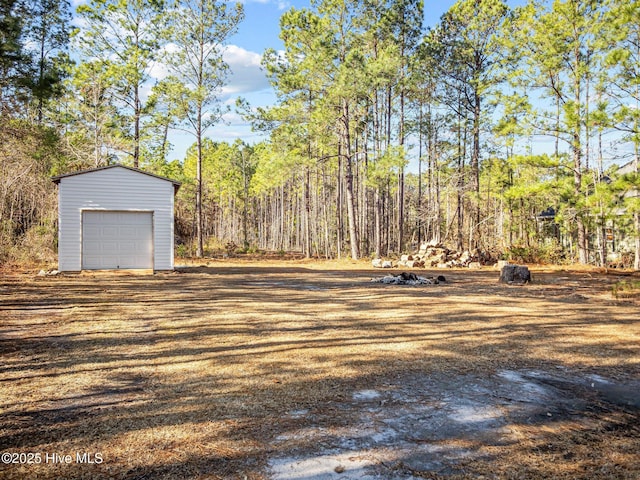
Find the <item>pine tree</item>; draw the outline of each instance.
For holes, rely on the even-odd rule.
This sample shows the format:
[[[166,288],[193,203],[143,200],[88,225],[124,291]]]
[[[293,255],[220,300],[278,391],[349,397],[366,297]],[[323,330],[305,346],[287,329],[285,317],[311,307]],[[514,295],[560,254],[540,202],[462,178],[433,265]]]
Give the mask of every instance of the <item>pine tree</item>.
[[[37,122],[41,124],[44,119],[45,104],[50,100],[61,97],[63,90],[63,81],[68,75],[72,64],[67,51],[68,47],[71,18],[70,3],[65,0],[31,0],[26,7],[28,12],[25,35],[27,44],[34,45],[30,48],[31,64],[31,73],[28,83],[35,105]]]
[[[0,0],[0,115],[12,115],[18,110],[21,91],[23,88],[29,63],[28,58],[24,53],[21,38],[24,26],[23,22],[24,12],[19,0]]]
[[[244,16],[241,3],[233,5],[214,0],[191,0],[189,1],[177,1],[172,8],[167,35],[171,48],[167,49],[166,60],[172,75],[169,81],[173,86],[173,101],[182,128],[195,136],[197,153],[196,184],[196,208],[197,256],[202,257],[204,252],[202,215],[203,175],[202,167],[203,157],[202,144],[206,131],[219,120],[224,112],[220,104],[220,91],[226,80],[228,66],[223,59],[223,48],[226,41],[237,29]]]
[[[141,144],[143,140],[143,118],[145,114],[145,101],[142,95],[142,88],[150,78],[150,70],[156,58],[161,39],[162,27],[165,17],[164,9],[165,5],[164,0],[92,0],[88,3],[80,5],[77,10],[84,23],[76,36],[82,53],[87,58],[94,58],[108,63],[113,77],[116,81],[114,85],[114,93],[118,99],[120,113],[130,119],[124,127],[124,132],[130,139],[131,149],[126,152],[131,158],[134,168],[141,164]]]
[[[545,11],[541,6],[531,3],[519,10],[513,27],[514,45],[521,60],[517,74],[512,77],[514,84],[528,91],[530,105],[536,103],[538,108],[532,108],[530,117],[535,133],[553,136],[567,145],[571,163],[565,167],[572,173],[572,195],[566,202],[564,215],[575,228],[578,251],[578,261],[583,264],[588,263],[587,226],[588,210],[585,205],[586,194],[583,183],[587,145],[585,128],[589,125],[589,112],[588,103],[589,79],[594,77],[594,72],[603,53],[599,46],[599,32],[602,26],[602,2],[595,0],[568,0],[554,2],[550,11]],[[557,112],[536,101],[533,93],[539,93],[542,99],[551,100],[557,107]]]
[[[612,45],[607,58],[607,64],[612,67],[612,75],[607,79],[610,83],[610,99],[613,106],[612,125],[623,134],[623,138],[633,145],[632,171],[623,178],[621,184],[622,190],[621,194],[627,203],[625,207],[633,220],[634,254],[634,268],[640,271],[640,201],[638,196],[640,191],[640,136],[640,21],[640,1],[635,0],[631,2],[618,0],[613,2],[610,11],[606,14],[605,45]]]
[[[480,174],[481,138],[483,126],[489,122],[489,113],[491,106],[487,101],[492,89],[501,83],[500,70],[503,47],[498,37],[508,12],[506,4],[501,0],[461,0],[456,3],[442,18],[436,29],[430,33],[431,52],[439,61],[434,62],[441,77],[450,91],[449,105],[455,110],[460,122],[460,131],[466,130],[466,123],[470,122],[471,138],[470,173],[470,189],[472,193],[472,226],[471,247],[478,247],[480,235]],[[458,155],[462,161],[462,147]]]

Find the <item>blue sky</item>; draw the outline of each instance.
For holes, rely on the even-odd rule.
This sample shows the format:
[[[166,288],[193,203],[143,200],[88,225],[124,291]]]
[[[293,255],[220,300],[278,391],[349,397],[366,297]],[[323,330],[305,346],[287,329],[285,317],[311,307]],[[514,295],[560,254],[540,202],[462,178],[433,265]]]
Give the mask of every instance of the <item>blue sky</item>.
[[[230,38],[225,53],[225,58],[232,72],[222,93],[221,101],[230,106],[232,111],[224,117],[224,121],[210,128],[206,135],[213,140],[232,142],[239,138],[250,143],[255,143],[262,138],[259,134],[251,131],[251,127],[233,111],[237,97],[245,98],[253,107],[272,105],[276,101],[275,95],[260,66],[262,55],[269,48],[280,50],[284,47],[279,37],[279,21],[284,12],[292,8],[310,8],[310,0],[239,0],[244,3],[245,19],[240,25],[237,34]],[[456,0],[424,0],[424,27],[435,26],[443,14],[454,4]],[[194,143],[195,138],[191,135],[175,131],[169,135],[173,148],[168,159],[184,159],[187,148]],[[548,137],[535,137],[530,139],[530,147],[539,153],[552,152],[552,143]],[[506,0],[510,8],[525,4],[527,0]],[[163,77],[163,69],[161,65],[157,69],[157,78]],[[88,0],[72,0],[74,7]],[[613,156],[620,155],[614,151]]]
[[[232,108],[224,117],[224,121],[210,128],[206,135],[214,141],[225,141],[232,142],[238,138],[253,144],[262,138],[259,133],[252,132],[250,125],[246,124],[235,112],[234,106],[238,96],[246,99],[252,107],[269,106],[275,102],[275,94],[260,66],[263,53],[270,48],[281,50],[283,45],[279,37],[280,30],[279,25],[281,16],[290,8],[310,8],[311,0],[239,0],[244,4],[245,18],[235,35],[229,39],[224,56],[231,69],[231,73],[221,95],[221,101]],[[456,0],[424,0],[424,25],[428,27],[435,26],[443,14],[454,4]],[[194,143],[195,138],[191,135],[174,130],[169,136],[173,147],[168,159],[184,159],[187,148]],[[153,79],[160,79],[166,75],[166,69],[159,63],[151,72]],[[506,0],[510,6],[523,4],[527,0]],[[74,8],[89,0],[71,0]]]
[[[223,92],[223,101],[232,107],[232,112],[225,116],[225,123],[213,126],[206,135],[215,141],[233,141],[239,137],[251,144],[262,138],[251,130],[233,110],[236,98],[242,97],[248,100],[253,107],[268,106],[275,101],[274,93],[260,68],[260,58],[267,48],[282,49],[283,45],[279,38],[279,21],[284,12],[292,8],[304,8],[310,6],[310,0],[244,0],[245,19],[239,27],[238,33],[230,38],[225,57],[231,68],[232,74]],[[440,18],[455,2],[451,0],[441,1],[433,1],[425,0],[425,26],[434,26]],[[170,156],[171,159],[183,159],[187,148],[193,143],[193,137],[175,132],[171,137],[174,148]]]
[[[233,110],[237,96],[245,97],[253,107],[272,105],[275,100],[274,92],[260,68],[260,59],[267,48],[284,49],[279,37],[279,21],[284,12],[292,8],[310,8],[310,0],[244,0],[245,19],[239,27],[238,33],[230,39],[225,57],[233,72],[223,94],[223,101],[232,107],[232,112],[225,117],[226,124],[218,124],[208,131],[207,136],[216,141],[225,141],[232,142],[238,137],[252,144],[261,139],[260,135],[251,131],[251,129]],[[455,0],[424,0],[424,27],[434,27],[444,13],[454,5]],[[172,138],[174,149],[170,156],[171,159],[183,159],[187,148],[194,142],[193,137],[174,134]],[[536,153],[552,153],[554,147],[553,138],[542,136],[530,137],[528,147],[533,149]],[[526,4],[528,0],[506,0],[507,4],[512,8]],[[614,159],[621,154],[614,150],[608,154]],[[412,161],[410,168],[414,168],[416,162]]]
[[[282,14],[290,8],[304,8],[310,6],[310,0],[293,0],[289,1],[273,0],[246,0],[244,4],[245,12],[245,20],[241,26],[237,35],[232,39],[232,43],[249,50],[259,53],[269,47],[279,48],[283,46],[279,39],[279,21]],[[435,25],[439,19],[455,2],[451,1],[433,1],[425,0],[425,25]]]

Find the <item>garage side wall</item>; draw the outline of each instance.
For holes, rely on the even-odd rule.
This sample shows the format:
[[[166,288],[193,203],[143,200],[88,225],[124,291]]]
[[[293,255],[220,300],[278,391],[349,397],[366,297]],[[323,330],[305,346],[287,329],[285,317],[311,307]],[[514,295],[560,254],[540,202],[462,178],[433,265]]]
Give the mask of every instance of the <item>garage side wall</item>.
[[[174,186],[171,182],[123,168],[112,168],[61,178],[59,185],[59,237],[58,254],[60,271],[80,271],[82,267],[82,212],[88,210],[119,211],[146,211],[153,212],[153,248],[154,270],[172,270],[174,266]]]

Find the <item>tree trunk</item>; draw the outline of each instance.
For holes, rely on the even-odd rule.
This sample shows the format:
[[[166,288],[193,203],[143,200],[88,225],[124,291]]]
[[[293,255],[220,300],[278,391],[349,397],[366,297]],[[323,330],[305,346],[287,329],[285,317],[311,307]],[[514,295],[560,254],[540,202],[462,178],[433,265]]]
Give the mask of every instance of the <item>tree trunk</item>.
[[[304,233],[304,242],[305,258],[311,258],[311,251],[312,247],[311,236],[311,215],[310,184],[311,180],[310,175],[310,170],[307,166],[305,174],[304,201],[305,216],[304,223],[305,232]]]
[[[398,253],[400,254],[404,248],[404,214],[405,192],[405,176],[404,165],[400,169],[398,177]],[[401,87],[400,96],[400,108],[399,131],[399,146],[404,147],[404,106],[405,100],[404,87]],[[404,77],[404,67],[402,70],[402,77]]]
[[[381,258],[382,246],[382,235],[381,214],[382,216],[381,207],[381,198],[379,188],[376,188],[374,195],[374,199],[375,221],[375,258]]]
[[[634,270],[640,270],[640,212],[636,212],[634,215],[634,223],[635,243],[634,266]],[[634,147],[635,151],[634,162],[634,171],[636,175],[640,172],[640,154],[639,150],[640,146],[637,141]],[[640,191],[635,194],[640,195]],[[638,129],[636,123],[636,132]]]
[[[345,164],[346,170],[345,174],[346,186],[346,193],[347,209],[349,228],[351,251],[352,259],[356,260],[360,257],[358,236],[356,222],[356,214],[353,181],[353,171],[352,160],[349,154],[347,155]]]
[[[582,181],[580,140],[579,136],[579,132],[575,132],[573,139],[574,173],[574,193],[577,202],[582,194],[582,189],[581,185]],[[577,241],[579,264],[588,264],[588,257],[586,235],[586,231],[582,216],[582,212],[576,210]]]
[[[342,154],[342,147],[339,143],[338,148],[338,172],[336,184],[336,226],[337,258],[342,259],[343,229],[343,220],[342,213],[343,209],[342,180],[343,161]]]
[[[134,142],[133,163],[134,168],[139,168],[140,144],[140,128],[141,106],[141,102],[139,92],[139,85],[136,85],[134,89]]]
[[[343,142],[345,165],[346,195],[348,223],[350,237],[351,253],[352,259],[356,260],[360,258],[359,243],[357,228],[357,220],[355,204],[353,169],[353,161],[351,149],[350,124],[350,116],[349,107],[347,101],[343,98],[342,113],[343,130],[342,132]]]
[[[419,109],[418,132],[418,181],[417,204],[417,242],[419,246],[422,242],[423,238],[422,231],[422,227],[423,223],[420,218],[422,211],[422,200],[423,180],[422,163],[423,165],[422,152],[423,144],[422,136],[423,120],[422,105]]]
[[[471,170],[473,195],[472,210],[473,213],[470,221],[472,232],[470,249],[478,247],[480,235],[479,227],[480,223],[480,184],[479,180],[480,176],[479,169],[480,145],[480,126],[481,98],[477,91],[474,94],[473,134],[473,149],[471,157]]]
[[[640,213],[635,213],[634,217],[635,235],[635,246],[634,267],[635,270],[640,270]]]
[[[243,245],[246,250],[249,246],[248,233],[248,217],[249,185],[248,178],[246,170],[246,160],[245,156],[246,154],[243,148],[241,152],[242,157],[243,191],[243,208],[242,217],[243,239]]]
[[[202,203],[202,135],[200,127],[201,123],[201,111],[199,108],[198,115],[197,144],[197,155],[196,178],[196,255],[198,258],[202,258],[204,253],[203,248],[203,226]]]
[[[463,202],[464,198],[463,191],[465,179],[464,171],[466,138],[466,124],[464,127],[465,134],[463,137],[463,117],[459,113],[458,120],[458,171],[457,194],[457,203],[456,207],[457,223],[456,246],[458,251],[462,251],[464,247],[463,237],[464,219],[464,211]]]
[[[582,120],[581,115],[578,114],[572,126],[572,151],[574,163],[574,192],[576,203],[580,203],[582,192],[582,151],[581,136]],[[578,250],[579,264],[588,264],[588,258],[586,228],[583,219],[583,214],[576,207],[577,246]],[[573,94],[575,103],[580,106],[581,94],[581,77],[578,73],[580,70],[580,54],[576,51],[574,61],[575,77],[573,85]]]

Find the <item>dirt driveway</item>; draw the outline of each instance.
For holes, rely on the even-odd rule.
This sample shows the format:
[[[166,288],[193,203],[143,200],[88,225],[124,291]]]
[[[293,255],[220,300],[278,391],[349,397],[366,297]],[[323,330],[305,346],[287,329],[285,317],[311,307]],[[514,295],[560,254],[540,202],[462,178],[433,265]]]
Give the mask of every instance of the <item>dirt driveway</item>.
[[[640,306],[636,300],[615,300],[611,288],[622,277],[591,272],[535,271],[532,285],[519,287],[497,284],[498,271],[444,271],[447,282],[437,285],[405,286],[370,283],[387,271],[367,269],[366,264],[262,263],[211,262],[208,266],[182,268],[179,273],[148,275],[90,274],[44,277],[28,274],[0,276],[0,478],[231,479],[312,480],[339,479],[381,480],[487,478],[631,479],[640,477]]]

